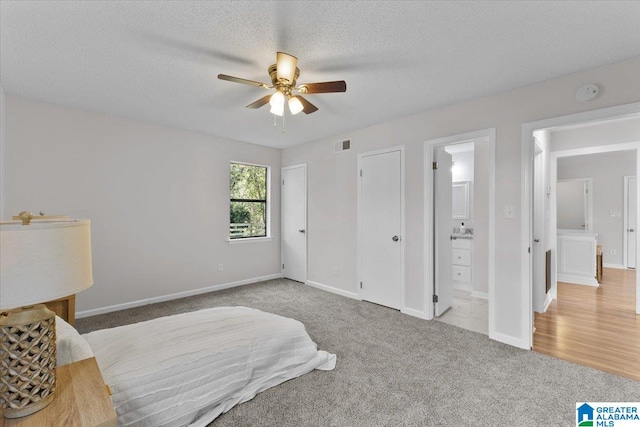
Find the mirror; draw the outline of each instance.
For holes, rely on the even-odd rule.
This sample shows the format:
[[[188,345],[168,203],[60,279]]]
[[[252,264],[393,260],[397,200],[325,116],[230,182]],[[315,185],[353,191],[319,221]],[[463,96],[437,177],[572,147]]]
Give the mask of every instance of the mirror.
[[[557,215],[557,229],[578,230],[591,230],[591,213],[592,209],[591,194],[591,178],[581,178],[579,179],[558,180],[556,187]]]
[[[458,182],[452,182],[452,219],[469,219],[469,181],[462,181]]]

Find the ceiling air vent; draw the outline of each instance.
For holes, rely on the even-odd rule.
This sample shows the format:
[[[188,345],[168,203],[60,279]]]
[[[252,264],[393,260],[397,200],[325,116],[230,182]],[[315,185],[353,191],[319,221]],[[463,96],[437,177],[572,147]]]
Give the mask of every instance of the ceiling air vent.
[[[334,152],[337,153],[342,151],[349,150],[351,145],[351,141],[350,139],[346,139],[344,140],[335,142],[334,145]]]

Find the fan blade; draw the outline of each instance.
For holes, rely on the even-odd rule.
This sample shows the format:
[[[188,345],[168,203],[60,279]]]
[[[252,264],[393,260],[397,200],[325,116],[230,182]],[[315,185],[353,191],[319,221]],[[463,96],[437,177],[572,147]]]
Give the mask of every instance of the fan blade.
[[[301,96],[297,95],[296,98],[299,99],[303,106],[303,112],[306,114],[310,114],[318,110],[318,108],[314,105]]]
[[[240,78],[222,74],[219,74],[218,77],[219,79],[238,83],[245,84],[258,87],[262,87],[266,89],[270,89],[273,87],[272,86],[262,83],[250,80]]]
[[[245,107],[247,108],[256,109],[268,104],[272,95],[271,94],[265,96],[250,104]]]
[[[325,93],[342,92],[346,92],[346,81],[332,81],[330,82],[310,83],[301,85],[296,88],[299,92],[306,94]]]

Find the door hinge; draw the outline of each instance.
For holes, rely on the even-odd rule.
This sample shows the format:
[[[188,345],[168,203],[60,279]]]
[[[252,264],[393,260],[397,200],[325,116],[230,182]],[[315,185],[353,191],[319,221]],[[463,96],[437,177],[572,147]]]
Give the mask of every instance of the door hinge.
[[[285,265],[283,263],[282,265],[282,269],[284,269]]]
[[[433,162],[432,164],[432,168],[433,170],[437,170],[438,168],[438,162]]]
[[[363,175],[362,169],[360,169],[359,174],[361,178]]]
[[[285,183],[284,178],[282,181],[282,184],[284,187]]]
[[[360,282],[360,289],[362,289],[363,285],[362,286],[362,282]]]
[[[531,251],[531,247],[528,247],[528,252],[530,255]]]
[[[437,295],[433,295],[433,303],[438,303],[438,297]]]

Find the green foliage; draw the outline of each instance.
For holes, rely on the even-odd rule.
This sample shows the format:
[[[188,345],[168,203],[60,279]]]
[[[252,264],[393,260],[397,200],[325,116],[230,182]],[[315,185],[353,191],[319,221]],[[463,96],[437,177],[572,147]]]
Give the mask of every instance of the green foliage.
[[[249,210],[240,203],[236,202],[231,202],[230,217],[230,223],[232,224],[251,223],[251,211]]]
[[[265,167],[237,164],[231,164],[230,169],[230,195],[232,199],[251,199],[266,200],[266,188],[267,168]]]
[[[232,238],[241,237],[259,236],[265,235],[266,223],[267,167],[238,164],[231,164],[230,169],[230,196],[231,200],[230,209],[230,218],[231,228],[230,233]],[[240,226],[234,227],[234,224],[250,224],[250,226]]]

